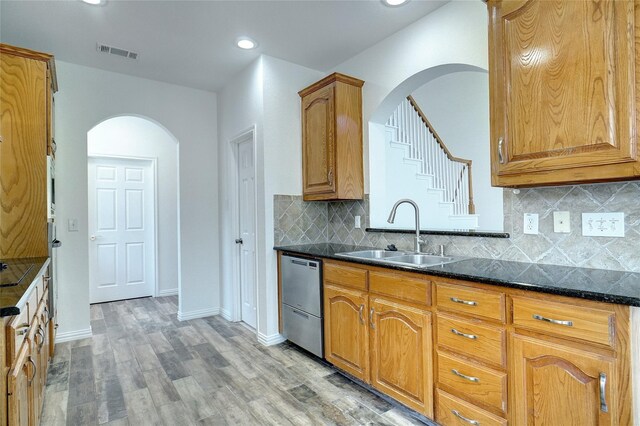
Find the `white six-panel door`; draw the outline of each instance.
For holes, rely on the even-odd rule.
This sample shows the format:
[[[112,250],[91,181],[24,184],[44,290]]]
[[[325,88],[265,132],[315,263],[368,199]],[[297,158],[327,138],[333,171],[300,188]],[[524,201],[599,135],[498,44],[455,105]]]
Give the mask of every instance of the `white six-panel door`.
[[[89,212],[90,302],[95,303],[155,295],[155,198],[153,165],[151,161],[94,157],[89,159]]]
[[[255,180],[253,148],[253,140],[238,143],[239,220],[240,228],[240,236],[242,240],[240,254],[241,320],[255,329],[256,326],[257,309],[256,300],[256,254],[255,250],[256,242],[256,219]]]

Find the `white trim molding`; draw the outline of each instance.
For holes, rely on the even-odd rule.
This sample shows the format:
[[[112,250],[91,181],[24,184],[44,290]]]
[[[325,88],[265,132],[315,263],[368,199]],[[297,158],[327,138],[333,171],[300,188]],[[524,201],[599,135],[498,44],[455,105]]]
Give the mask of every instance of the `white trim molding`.
[[[83,339],[87,338],[91,338],[93,336],[91,327],[85,329],[77,330],[61,333],[57,333],[55,341],[55,344],[66,342]]]
[[[287,340],[282,335],[278,333],[270,335],[266,335],[262,333],[257,333],[258,335],[258,342],[265,346],[270,346],[278,344],[283,342]]]
[[[158,297],[161,297],[178,295],[178,288],[173,288],[175,289],[170,289],[160,290],[158,293]]]
[[[220,315],[226,320],[232,322],[232,316],[231,311],[227,310],[229,309],[221,308],[220,311]]]
[[[188,312],[178,312],[177,317],[178,321],[184,321],[201,318],[212,316],[219,315],[221,310],[219,306],[215,308],[211,308],[207,309],[196,310]]]

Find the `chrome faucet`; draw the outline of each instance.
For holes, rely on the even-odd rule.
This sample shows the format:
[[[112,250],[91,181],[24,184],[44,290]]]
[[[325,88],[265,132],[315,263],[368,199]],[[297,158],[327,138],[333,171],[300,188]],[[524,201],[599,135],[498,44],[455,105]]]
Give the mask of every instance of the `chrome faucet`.
[[[410,204],[414,207],[415,213],[415,221],[416,235],[414,241],[414,251],[419,254],[421,251],[420,245],[424,242],[420,236],[420,219],[419,208],[416,202],[410,199],[400,199],[393,206],[388,219],[387,222],[391,224],[394,223],[396,213],[397,209],[401,204],[406,203]]]

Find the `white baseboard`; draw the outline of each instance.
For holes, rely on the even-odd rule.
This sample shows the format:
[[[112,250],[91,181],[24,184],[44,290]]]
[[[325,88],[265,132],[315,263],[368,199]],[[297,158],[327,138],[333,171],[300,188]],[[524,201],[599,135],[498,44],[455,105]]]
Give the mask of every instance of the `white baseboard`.
[[[270,346],[278,344],[283,342],[286,340],[282,335],[278,333],[274,334],[268,336],[261,333],[258,333],[258,342],[266,346]]]
[[[176,289],[170,289],[160,290],[158,293],[158,297],[161,297],[178,295],[178,288],[174,288]]]
[[[184,321],[201,318],[212,316],[219,315],[221,311],[220,306],[215,308],[204,309],[187,312],[178,312],[177,317],[178,321]]]
[[[231,311],[230,313],[230,311],[223,308],[221,308],[220,311],[221,316],[226,320],[228,321],[232,321]]]
[[[92,330],[90,326],[89,328],[85,329],[61,333],[57,333],[55,342],[56,344],[71,341],[83,339],[92,337]]]

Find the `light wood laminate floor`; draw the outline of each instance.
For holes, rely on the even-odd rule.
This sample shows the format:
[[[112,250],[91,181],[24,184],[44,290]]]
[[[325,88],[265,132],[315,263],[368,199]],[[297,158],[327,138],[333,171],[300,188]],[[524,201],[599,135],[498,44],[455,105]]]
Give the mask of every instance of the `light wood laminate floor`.
[[[57,345],[56,355],[50,367],[43,412],[42,425],[171,425],[402,425],[422,424],[409,416],[406,410],[391,404],[348,380],[333,369],[287,343],[266,348],[257,342],[254,332],[237,323],[230,323],[218,316],[182,322],[176,320],[177,296],[123,301],[91,306],[92,338]]]

